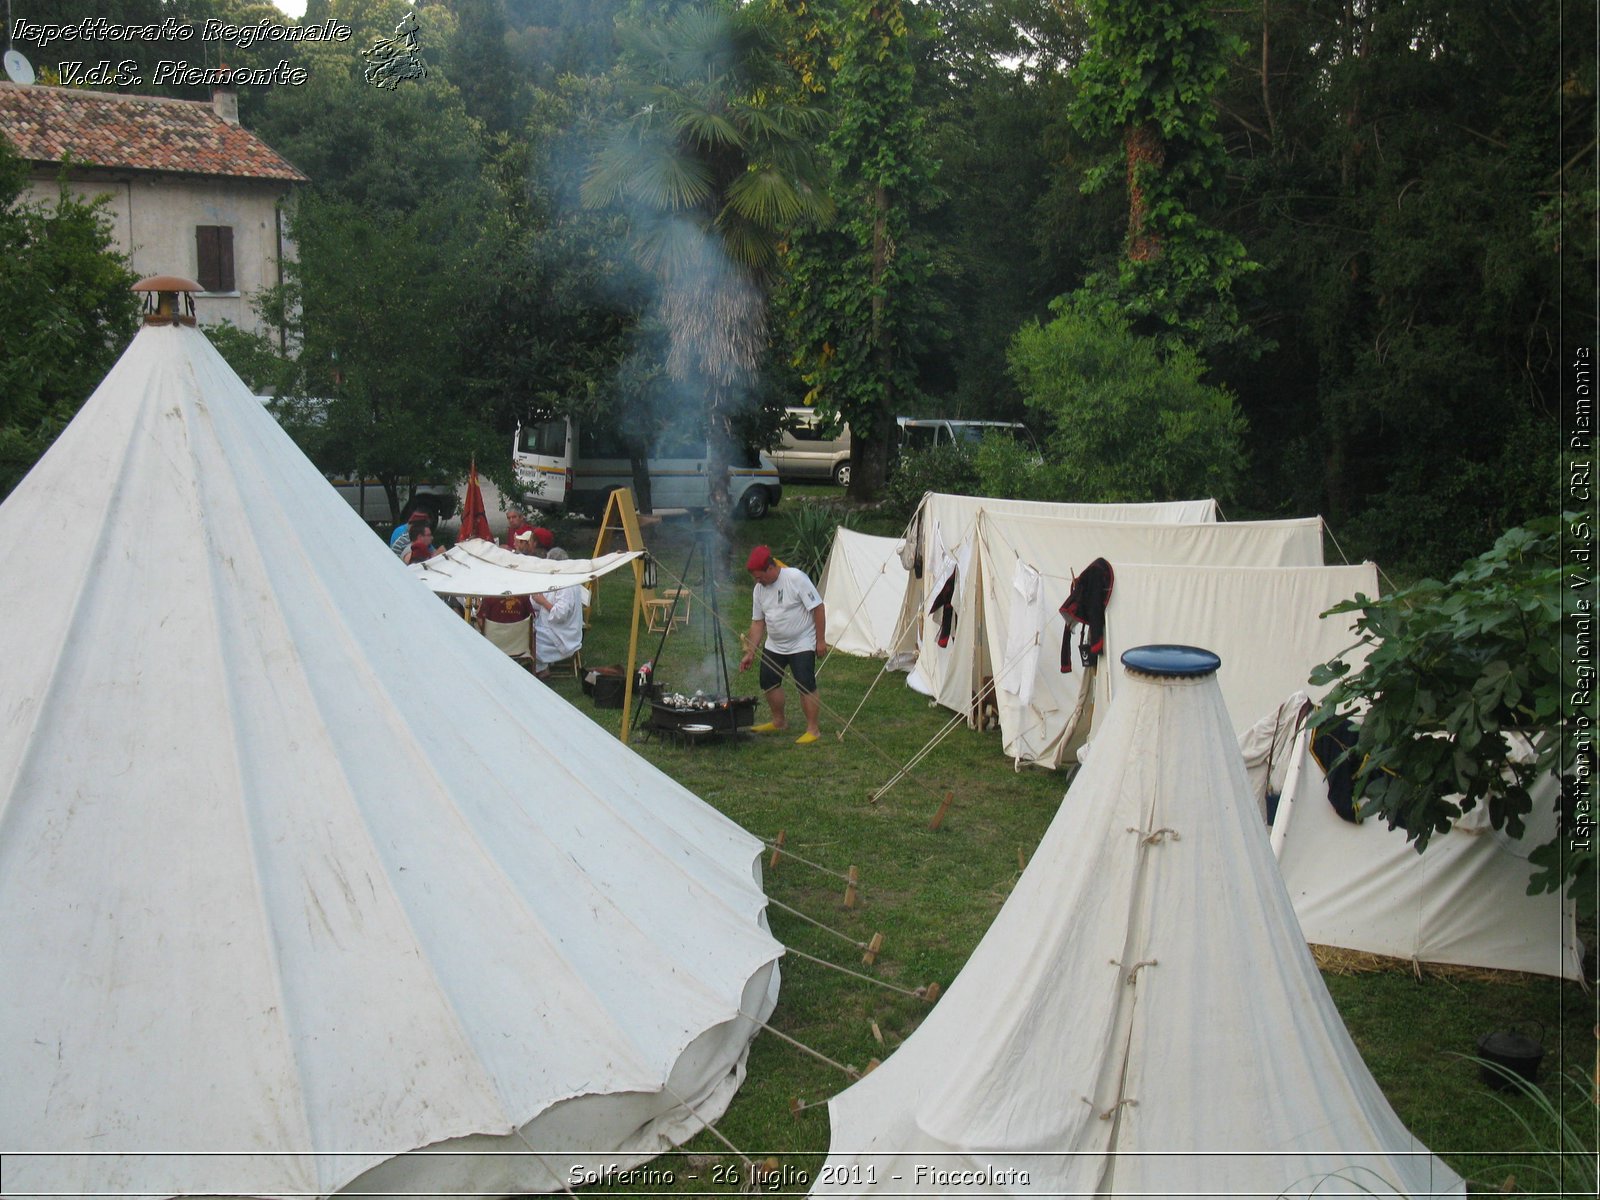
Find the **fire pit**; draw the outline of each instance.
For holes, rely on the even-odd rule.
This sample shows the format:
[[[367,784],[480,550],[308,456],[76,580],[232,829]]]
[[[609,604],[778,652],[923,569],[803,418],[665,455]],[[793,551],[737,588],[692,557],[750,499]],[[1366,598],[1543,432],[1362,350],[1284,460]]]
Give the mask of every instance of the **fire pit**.
[[[754,724],[756,696],[725,698],[708,696],[698,692],[691,696],[672,692],[665,692],[651,700],[651,715],[647,726],[652,730],[689,740],[736,733]]]

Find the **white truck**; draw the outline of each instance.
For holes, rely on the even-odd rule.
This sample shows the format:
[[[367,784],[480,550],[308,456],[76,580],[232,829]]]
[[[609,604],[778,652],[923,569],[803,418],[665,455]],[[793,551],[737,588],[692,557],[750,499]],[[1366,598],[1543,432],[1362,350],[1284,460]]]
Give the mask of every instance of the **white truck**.
[[[611,491],[634,486],[631,462],[621,440],[607,431],[567,417],[534,422],[519,427],[514,438],[513,461],[517,476],[527,491],[526,504],[541,509],[563,508],[592,513],[601,512]],[[703,440],[679,440],[674,443],[660,442],[648,460],[652,508],[704,510],[710,502],[707,450]],[[782,489],[777,469],[765,453],[739,458],[729,466],[729,496],[734,514],[751,519],[760,519],[781,500]]]

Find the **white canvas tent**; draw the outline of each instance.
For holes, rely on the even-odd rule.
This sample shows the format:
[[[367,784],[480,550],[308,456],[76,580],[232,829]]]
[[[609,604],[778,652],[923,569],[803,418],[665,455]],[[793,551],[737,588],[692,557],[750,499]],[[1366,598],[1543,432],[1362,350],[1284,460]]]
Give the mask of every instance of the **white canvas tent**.
[[[1130,504],[1053,503],[930,493],[924,497],[908,528],[903,562],[911,572],[897,625],[899,637],[894,654],[917,660],[907,684],[957,712],[970,711],[979,649],[978,622],[974,617],[982,591],[976,549],[980,514],[1001,520],[1014,517],[1118,523],[1193,525],[1216,522],[1215,500]],[[955,646],[935,647],[941,619],[929,612],[932,603],[952,573],[955,578],[954,606],[958,616],[954,632]]]
[[[831,1145],[817,1195],[1207,1196],[1463,1195],[1463,1181],[1407,1133],[1361,1061],[1303,941],[1247,787],[1230,720],[1214,677],[1162,679],[1129,676],[1090,758],[996,921],[931,1015],[883,1065],[830,1101]]]
[[[832,649],[859,656],[888,657],[893,649],[909,575],[900,558],[902,539],[867,535],[841,526],[836,530],[820,586],[827,614],[827,642]]]
[[[1483,805],[1465,813],[1447,832],[1435,832],[1421,855],[1400,829],[1391,830],[1382,818],[1353,823],[1341,818],[1329,802],[1327,780],[1310,749],[1309,731],[1294,720],[1306,698],[1301,692],[1240,740],[1253,790],[1280,792],[1270,839],[1304,935],[1309,942],[1428,963],[1452,964],[1583,979],[1574,905],[1555,892],[1526,893],[1533,869],[1528,852],[1553,837],[1560,783],[1548,776],[1532,786],[1534,806],[1520,839],[1493,828]]]
[[[1061,671],[1061,642],[1067,625],[1058,610],[1072,588],[1072,579],[1097,558],[1109,559],[1116,576],[1106,620],[1121,619],[1125,604],[1144,612],[1144,605],[1130,598],[1130,589],[1146,594],[1158,619],[1169,615],[1165,600],[1180,604],[1160,571],[1124,572],[1129,562],[1171,566],[1225,566],[1322,569],[1322,521],[1317,518],[1201,525],[1144,525],[1132,522],[1087,522],[983,513],[977,522],[979,609],[968,616],[965,640],[952,640],[952,650],[976,657],[978,678],[992,677],[1005,752],[1015,761],[1055,767],[1085,730],[1074,721],[1080,687],[1088,676],[1072,645],[1073,670]],[[1192,614],[1196,637],[1136,637],[1122,647],[1157,642],[1219,643],[1212,627],[1235,620],[1234,610]],[[1279,613],[1273,624],[1250,631],[1266,655],[1282,649],[1282,631],[1316,619],[1319,611]],[[923,659],[950,653],[924,642]],[[1188,578],[1175,570],[1171,579]]]
[[[1223,660],[1217,678],[1237,732],[1243,732],[1297,689],[1319,699],[1326,689],[1312,688],[1306,680],[1311,669],[1356,646],[1355,614],[1324,618],[1321,613],[1360,594],[1379,595],[1377,568],[1373,563],[1305,568],[1198,566],[1165,566],[1117,563],[1115,593],[1107,614],[1106,652],[1095,681],[1095,707],[1104,713],[1125,679],[1119,656],[1130,647],[1163,642],[1205,645]],[[1346,656],[1354,668],[1365,662],[1365,650]]]
[[[419,585],[298,451],[196,328],[144,327],[75,420],[0,509],[0,553],[10,565],[0,643],[6,674],[0,742],[0,1126],[7,1194],[327,1196],[341,1192],[509,1194],[562,1188],[573,1164],[634,1163],[681,1140],[721,1113],[741,1079],[750,1036],[775,1003],[779,947],[765,930],[757,842],[525,675]]]

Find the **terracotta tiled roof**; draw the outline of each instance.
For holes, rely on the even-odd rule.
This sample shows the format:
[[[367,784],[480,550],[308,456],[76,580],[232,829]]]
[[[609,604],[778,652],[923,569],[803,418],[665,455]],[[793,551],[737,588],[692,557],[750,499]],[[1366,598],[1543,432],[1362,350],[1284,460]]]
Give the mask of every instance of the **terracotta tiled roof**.
[[[25,159],[52,163],[69,156],[75,161],[100,167],[242,178],[304,182],[307,177],[248,130],[217,116],[208,102],[98,92],[47,86],[0,83],[0,131]]]

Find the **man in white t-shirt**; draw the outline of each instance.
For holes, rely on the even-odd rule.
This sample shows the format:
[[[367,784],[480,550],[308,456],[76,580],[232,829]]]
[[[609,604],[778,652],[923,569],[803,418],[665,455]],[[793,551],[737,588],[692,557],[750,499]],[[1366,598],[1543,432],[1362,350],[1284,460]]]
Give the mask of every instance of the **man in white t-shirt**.
[[[820,741],[818,722],[820,709],[815,670],[817,661],[826,654],[824,603],[811,580],[799,569],[782,566],[774,559],[768,547],[761,545],[752,550],[746,565],[754,580],[752,619],[739,669],[747,670],[761,646],[760,683],[770,707],[772,720],[754,728],[754,732],[777,732],[787,729],[783,683],[784,671],[790,671],[797,685],[807,723],[806,732],[795,741],[802,746]]]

